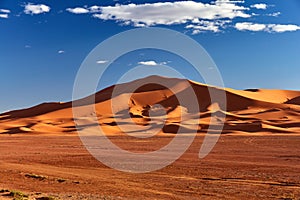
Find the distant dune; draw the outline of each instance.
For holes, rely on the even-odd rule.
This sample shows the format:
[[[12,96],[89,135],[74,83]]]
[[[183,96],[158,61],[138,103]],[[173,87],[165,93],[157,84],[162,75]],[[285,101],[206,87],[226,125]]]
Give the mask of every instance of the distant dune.
[[[226,118],[222,133],[241,134],[254,133],[258,134],[273,133],[300,133],[300,92],[296,91],[278,90],[253,89],[243,90],[225,89],[225,90],[190,81],[174,78],[168,78],[156,76],[151,76],[146,78],[118,85],[119,92],[112,97],[112,92],[116,86],[112,86],[100,91],[95,94],[95,103],[96,113],[90,113],[96,115],[100,125],[111,135],[122,133],[118,125],[130,126],[134,122],[136,126],[148,127],[149,129],[156,128],[166,119],[160,134],[176,133],[180,126],[184,132],[191,132],[206,133],[210,123],[212,124],[211,129],[217,131],[220,127],[222,121],[212,119],[211,113],[215,113],[214,118],[218,118],[218,115],[226,116]],[[44,103],[31,108],[7,112],[0,115],[0,133],[5,134],[29,133],[42,134],[59,134],[76,133],[76,128],[73,120],[72,109],[72,102],[65,103]],[[181,105],[175,96],[184,96],[186,92],[192,88],[197,96],[197,100],[199,107],[199,112],[194,110],[194,106],[187,104]],[[225,92],[227,100],[226,108],[219,102],[212,102],[209,95],[209,89],[213,91],[217,94]],[[114,116],[111,107],[112,100],[114,103],[117,108],[117,112]],[[133,87],[138,87],[131,95],[129,89]],[[171,85],[173,91],[162,85]],[[77,106],[83,107],[86,105],[80,105],[80,99]],[[199,124],[197,127],[191,125]],[[147,84],[152,81],[154,84]],[[79,127],[83,129],[86,127]]]

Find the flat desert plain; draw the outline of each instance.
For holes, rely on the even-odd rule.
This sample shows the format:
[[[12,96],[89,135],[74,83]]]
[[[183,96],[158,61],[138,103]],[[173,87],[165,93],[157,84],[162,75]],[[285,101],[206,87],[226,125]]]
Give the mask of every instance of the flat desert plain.
[[[109,87],[91,96],[74,102],[58,103],[46,103],[30,108],[0,114],[0,199],[197,199],[300,199],[300,92],[294,91],[253,89],[244,91],[218,88],[180,79],[152,76],[146,78],[119,85],[118,92],[113,94],[116,86]],[[191,138],[191,133],[197,133],[193,142],[182,156],[170,165],[158,170],[146,173],[137,173],[121,172],[106,166],[93,157],[87,150],[80,139],[77,130],[85,130],[98,125],[102,127],[106,135],[114,144],[127,151],[143,153],[155,151],[170,143],[178,133]],[[198,155],[208,130],[214,138],[221,132],[221,136],[211,152],[201,160]],[[133,137],[142,133],[134,130],[135,126],[147,133],[162,128],[152,137],[147,138]],[[219,96],[225,95],[226,102],[218,102],[210,98],[210,91]],[[189,93],[192,89],[196,95],[197,107],[189,102]],[[74,115],[74,108],[83,110],[83,115]],[[95,103],[94,110],[88,110],[92,99]],[[124,128],[132,131],[130,136],[123,132]],[[93,123],[89,115],[97,118],[97,124]],[[110,105],[117,105],[116,110]],[[136,87],[134,91],[129,90]]]

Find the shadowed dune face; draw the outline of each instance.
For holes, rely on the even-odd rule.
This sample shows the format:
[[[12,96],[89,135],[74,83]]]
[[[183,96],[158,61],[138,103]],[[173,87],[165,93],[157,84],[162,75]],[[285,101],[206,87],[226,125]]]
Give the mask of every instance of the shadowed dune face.
[[[148,130],[160,128],[160,134],[169,133],[176,133],[180,127],[186,133],[193,132],[206,133],[210,124],[212,129],[217,131],[221,127],[222,123],[218,116],[226,116],[225,124],[223,128],[223,133],[257,133],[261,132],[282,133],[300,133],[300,92],[295,91],[273,90],[266,90],[260,89],[239,91],[239,90],[217,88],[185,80],[174,78],[167,78],[156,76],[151,76],[146,78],[110,87],[98,92],[94,95],[75,101],[75,105],[84,109],[89,104],[95,102],[95,111],[91,111],[89,115],[96,116],[100,125],[111,135],[118,134],[121,132],[118,126],[145,126]],[[45,103],[31,108],[4,113],[0,115],[0,133],[12,134],[21,133],[59,133],[63,134],[75,132],[76,128],[73,120],[72,109],[72,102],[65,103]],[[225,92],[227,104],[223,106],[221,102],[212,102],[209,91],[213,91],[217,95]],[[197,105],[191,104],[189,92],[192,88],[196,96]],[[83,129],[93,126],[97,126],[99,124],[92,123],[87,119],[86,125],[77,127]],[[180,103],[177,97],[182,97],[186,99],[185,103]],[[131,92],[130,88],[137,88]],[[119,89],[115,92],[116,87]],[[113,106],[116,110],[112,109]]]
[[[300,105],[300,96],[296,97],[286,101],[285,103],[288,104],[293,104]]]

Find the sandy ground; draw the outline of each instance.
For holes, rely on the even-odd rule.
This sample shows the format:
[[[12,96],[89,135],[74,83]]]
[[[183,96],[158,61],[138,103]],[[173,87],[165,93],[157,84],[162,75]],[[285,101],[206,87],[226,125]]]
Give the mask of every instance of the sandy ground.
[[[181,79],[152,76],[131,82],[109,87],[91,96],[72,102],[60,103],[45,103],[29,108],[0,114],[0,199],[21,199],[27,195],[32,199],[48,199],[52,196],[62,199],[287,199],[300,199],[300,91],[254,89],[244,90],[223,89]],[[82,144],[77,133],[95,134],[98,124],[103,128],[103,133],[109,137],[113,143],[130,152],[149,152],[157,150],[170,142],[175,135],[190,137],[191,132],[197,134],[193,144],[181,158],[171,165],[157,171],[144,174],[136,174],[120,172],[106,167],[90,155]],[[212,152],[206,158],[199,160],[198,153],[206,130],[223,134]],[[157,135],[147,139],[140,139],[133,136],[149,136],[158,130]],[[210,98],[211,93],[219,98]],[[227,102],[220,101],[222,95]]]
[[[211,123],[213,132],[223,128],[223,133],[243,132],[248,133],[261,133],[265,132],[280,133],[300,133],[300,92],[283,90],[251,90],[245,91],[229,89],[221,89],[186,80],[152,76],[147,78],[137,80],[132,82],[110,87],[98,92],[93,96],[74,101],[72,106],[72,102],[60,103],[45,103],[29,108],[0,114],[0,134],[33,133],[62,134],[74,132],[79,129],[84,130],[99,124],[107,130],[105,134],[110,135],[117,135],[121,132],[133,132],[153,131],[158,128],[162,129],[162,133],[177,133],[180,127],[183,133],[195,132],[206,133]],[[212,93],[216,98],[210,98]]]
[[[300,159],[299,148],[300,136],[294,135],[269,135],[261,136],[227,135],[222,136],[212,152],[206,157],[200,160],[197,155],[204,136],[197,136],[194,142],[185,154],[173,164],[155,172],[140,174],[135,174],[116,171],[105,166],[91,156],[84,147],[77,135],[62,136],[28,135],[22,135],[0,135],[0,188],[20,191],[33,197],[51,196],[63,199],[300,199]],[[147,145],[126,139],[127,148],[133,150],[138,148],[142,151],[151,151],[153,147],[159,148],[167,140],[171,139],[167,136],[149,141]],[[124,142],[124,138],[120,135],[110,138],[115,142]],[[2,192],[2,196],[8,193]],[[8,197],[0,196],[3,199]]]

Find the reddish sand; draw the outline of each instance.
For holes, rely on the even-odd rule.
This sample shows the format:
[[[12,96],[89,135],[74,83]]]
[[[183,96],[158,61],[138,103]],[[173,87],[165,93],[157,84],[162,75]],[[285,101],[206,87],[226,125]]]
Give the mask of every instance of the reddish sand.
[[[72,103],[47,103],[26,109],[0,114],[0,189],[17,190],[29,194],[32,199],[50,195],[63,199],[212,199],[300,199],[300,150],[300,92],[280,90],[249,90],[245,91],[217,88],[185,80],[153,76],[117,86],[112,86],[95,94],[95,111],[91,110],[87,115],[96,116],[99,123],[113,142],[122,148],[134,152],[147,152],[159,149],[170,142],[179,128],[183,127],[184,133],[197,133],[195,140],[186,153],[173,164],[155,172],[143,174],[134,174],[121,172],[108,168],[92,157],[83,146],[77,134],[72,113]],[[217,132],[222,125],[221,117],[226,115],[223,134],[212,152],[202,160],[197,157],[204,136],[211,122],[211,132]],[[132,126],[148,127],[149,131],[153,130],[166,119],[161,131],[153,138],[139,139],[123,134],[118,125],[132,129]],[[191,89],[195,91],[200,111],[195,110],[195,105],[187,102],[180,105],[178,97],[187,97]],[[209,99],[209,90],[219,95],[225,94],[227,99],[226,110],[223,103]],[[75,102],[76,108],[88,108],[88,105],[82,105],[92,98],[90,97]],[[78,127],[82,130],[95,126],[89,118],[85,117],[87,125]],[[0,192],[0,199],[12,199],[5,190]],[[111,107],[112,101],[118,113],[113,114]],[[112,91],[117,88],[121,91],[112,97]],[[137,88],[131,95],[130,91],[132,87]]]
[[[212,152],[206,158],[199,160],[198,153],[203,137],[198,135],[193,144],[185,154],[173,164],[155,172],[143,174],[134,174],[121,172],[108,168],[92,157],[85,149],[76,135],[66,136],[59,135],[55,136],[35,135],[0,135],[0,142],[0,188],[20,191],[34,196],[36,192],[43,193],[37,196],[55,196],[64,199],[198,199],[299,199],[300,195],[300,163],[299,146],[300,136],[280,136],[274,135],[258,136],[222,135]],[[138,149],[148,151],[163,144],[165,137],[150,141],[147,145],[133,141],[127,140],[127,148],[133,150]],[[25,175],[31,174],[40,175],[47,178],[42,180]],[[119,142],[125,139],[120,136],[115,136],[113,140]],[[61,184],[58,180],[64,180]]]
[[[196,132],[206,133],[210,121],[218,129],[221,122],[211,119],[211,114],[215,114],[216,119],[218,114],[222,115],[226,114],[226,119],[223,133],[263,133],[267,132],[278,133],[300,133],[300,92],[296,91],[272,90],[260,90],[242,91],[230,89],[224,90],[193,82],[172,78],[165,78],[154,76],[119,85],[118,88],[122,93],[116,94],[112,97],[112,93],[115,87],[110,87],[95,94],[96,108],[95,113],[91,111],[90,115],[96,115],[101,126],[109,130],[107,134],[115,135],[120,133],[120,130],[116,124],[131,125],[131,120],[140,125],[149,125],[151,130],[153,123],[160,123],[163,118],[168,117],[163,132],[166,133],[176,133],[177,129],[171,128],[168,125],[182,126],[188,130]],[[75,132],[76,128],[74,125],[72,113],[72,102],[66,103],[46,103],[30,108],[22,110],[8,112],[0,115],[0,133],[12,134],[17,133],[45,133],[49,134],[68,133]],[[221,102],[212,102],[209,96],[209,90],[218,95],[224,94],[227,99],[227,104],[226,111]],[[195,105],[189,105],[189,93],[192,88],[198,98],[195,102],[199,105],[200,111],[195,112]],[[92,97],[74,102],[79,108],[85,108],[84,103],[89,103]],[[180,105],[177,96],[185,98],[185,105]],[[111,108],[112,101],[116,109],[113,116]],[[149,112],[152,112],[156,117],[150,120]],[[133,93],[129,93],[130,88],[138,88]],[[190,125],[195,123],[200,125],[195,127]],[[162,105],[155,110],[155,105]],[[180,121],[180,117],[184,117],[184,121]],[[171,86],[167,88],[160,85]]]

